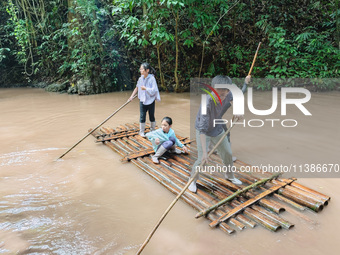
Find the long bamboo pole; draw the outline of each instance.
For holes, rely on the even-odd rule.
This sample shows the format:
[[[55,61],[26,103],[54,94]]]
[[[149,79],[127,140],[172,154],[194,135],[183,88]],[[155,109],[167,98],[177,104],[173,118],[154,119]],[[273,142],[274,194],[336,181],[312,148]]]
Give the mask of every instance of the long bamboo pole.
[[[257,56],[261,43],[262,42],[259,42],[256,52],[254,56],[254,58],[250,69],[248,75],[251,75],[252,70],[254,66]]]
[[[91,134],[97,129],[110,119],[112,117],[123,108],[131,101],[128,101],[121,106],[114,112],[102,122],[98,125],[92,130],[89,132],[82,138],[77,142],[70,148],[58,158],[57,159],[57,160],[62,158],[63,157],[74,148],[86,138]],[[137,95],[136,95],[132,98],[134,99]]]

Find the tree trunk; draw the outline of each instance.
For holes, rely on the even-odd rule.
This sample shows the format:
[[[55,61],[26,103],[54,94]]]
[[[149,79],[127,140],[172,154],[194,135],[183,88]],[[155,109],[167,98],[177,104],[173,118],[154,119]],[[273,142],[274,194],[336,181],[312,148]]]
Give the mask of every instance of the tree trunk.
[[[143,17],[145,21],[148,17],[147,5],[146,4],[144,0],[142,5],[143,11]],[[148,59],[149,58],[148,49],[146,45],[143,46],[144,50],[143,51],[145,55],[145,59]],[[148,41],[149,37],[148,39],[149,30],[147,28],[144,32],[143,30],[143,35],[144,39]],[[147,62],[149,62],[148,60]]]
[[[160,45],[161,44],[157,43],[157,48],[158,64],[159,69],[161,84],[161,88],[167,91],[167,89],[165,85],[164,79],[164,75],[163,75],[161,67],[160,52]]]
[[[68,22],[70,25],[70,29],[72,29],[74,25],[73,24],[72,20],[75,18],[76,18],[75,12],[76,4],[75,0],[67,0],[68,8],[67,18]],[[73,37],[68,36],[67,38],[69,53],[69,55],[72,48],[73,50],[75,43],[76,39],[72,36]]]
[[[337,44],[340,51],[340,23],[338,14],[339,6],[339,0],[336,0],[336,36]]]
[[[175,71],[174,72],[176,86],[175,84],[175,91],[177,92],[179,91],[179,87],[178,74],[177,75],[178,69],[178,57],[179,53],[178,40],[178,30],[179,14],[179,10],[177,10],[177,15],[176,13],[175,20],[176,23],[175,28],[175,34],[176,52],[176,53]]]
[[[100,46],[100,52],[102,53],[104,50],[102,40],[100,34],[100,30],[97,22],[94,26],[95,27],[96,37]],[[94,19],[94,20],[98,20],[97,19],[96,11],[94,9],[92,12]]]

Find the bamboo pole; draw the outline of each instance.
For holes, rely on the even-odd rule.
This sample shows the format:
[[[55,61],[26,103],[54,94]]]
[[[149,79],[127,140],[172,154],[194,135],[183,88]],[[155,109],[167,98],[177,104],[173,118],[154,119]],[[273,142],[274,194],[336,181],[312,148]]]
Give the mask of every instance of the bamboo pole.
[[[250,69],[248,75],[251,75],[252,70],[254,66],[257,56],[261,43],[262,42],[259,42],[255,55]]]
[[[269,199],[264,198],[259,201],[259,205],[260,205],[278,214],[286,210],[285,209],[285,208],[278,204],[274,201],[269,200]]]
[[[74,148],[86,138],[101,126],[106,122],[118,112],[123,108],[129,103],[132,101],[128,101],[121,106],[114,112],[108,117],[93,129],[89,132],[82,138],[77,142],[70,148],[58,158],[57,159],[57,160],[62,158],[69,152]],[[137,95],[134,96],[134,97],[135,98]]]
[[[281,227],[278,223],[274,222],[273,220],[262,214],[256,211],[249,207],[248,207],[243,211],[244,215],[245,215],[259,224],[264,227],[270,230],[275,232],[276,231]],[[235,209],[237,207],[238,207],[242,205],[243,204],[235,199],[231,202],[232,207],[233,205]]]
[[[301,189],[316,195],[321,197],[325,199],[326,201],[330,201],[328,200],[332,199],[328,196],[314,190],[302,185],[298,183],[293,183],[290,185]]]
[[[240,214],[235,217],[235,218],[239,220],[239,221],[252,228],[253,228],[257,225],[256,222],[255,222],[252,220],[248,218],[241,214]],[[231,209],[234,208],[230,206]]]
[[[265,208],[269,209],[269,210],[274,212],[278,214],[286,210],[285,209],[285,208],[278,204],[274,201],[267,198],[261,198],[263,199],[259,200],[259,205],[260,205]],[[247,197],[251,199],[257,196],[253,194],[249,194],[245,197]],[[239,199],[243,202],[246,202],[247,200],[243,198],[241,198]],[[264,192],[266,191],[268,190],[264,190]]]
[[[321,204],[324,206],[326,202],[328,205],[328,202],[319,197],[315,196],[312,194],[306,192],[300,189],[293,187],[289,185],[286,185],[284,189],[307,199],[308,200],[312,203],[317,204]],[[287,183],[285,182],[280,182],[275,180],[277,184],[278,184]]]
[[[296,211],[298,210],[292,208],[289,206],[285,206],[286,211],[304,220],[309,223],[313,224],[314,226],[316,223],[316,222],[305,215],[299,211]],[[281,204],[283,207],[284,205],[282,202],[278,201],[277,203]]]
[[[290,191],[298,193],[303,195],[309,198],[310,198],[316,202],[320,202],[321,203],[325,206],[326,205],[328,205],[328,201],[323,199],[323,198],[317,196],[305,191],[298,188],[293,187],[291,186],[287,186],[286,189],[290,190]]]
[[[255,221],[259,223],[266,228],[270,230],[275,232],[282,227],[277,223],[267,218],[262,214],[250,208],[246,208],[244,211],[244,214],[251,218]]]
[[[297,185],[291,185],[286,187],[289,188],[289,189],[298,193],[300,193],[308,197],[312,198],[317,201],[322,202],[324,206],[328,205],[328,202],[330,198],[325,196],[321,196],[315,193],[308,191],[309,190],[299,188],[299,184]],[[278,180],[280,181],[287,182],[287,179],[281,179],[283,180]]]
[[[291,228],[295,225],[286,220],[261,207],[256,205],[253,205],[252,208],[253,209],[259,212],[268,217],[275,222],[276,222],[284,228],[287,229],[289,229]]]
[[[289,199],[278,194],[274,193],[273,196],[278,199],[288,204],[301,211],[303,211],[307,208],[303,206],[302,206],[299,204]],[[285,207],[284,207],[285,209],[287,208]]]
[[[292,200],[313,210],[313,211],[318,212],[322,210],[323,208],[323,204],[321,203],[314,203],[316,202],[300,194],[295,193],[285,189],[283,189],[282,188],[278,190],[279,194]]]

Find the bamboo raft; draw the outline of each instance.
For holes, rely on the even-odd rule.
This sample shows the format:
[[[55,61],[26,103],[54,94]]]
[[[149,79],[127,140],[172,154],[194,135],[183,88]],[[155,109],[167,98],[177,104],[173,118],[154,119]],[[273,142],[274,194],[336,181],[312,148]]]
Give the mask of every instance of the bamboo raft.
[[[193,193],[187,190],[181,198],[185,202],[198,211],[197,218],[203,215],[210,221],[210,226],[219,228],[229,234],[235,233],[235,229],[242,230],[246,228],[254,228],[257,224],[272,231],[276,231],[281,228],[290,229],[295,225],[279,215],[285,210],[309,222],[313,222],[301,212],[308,210],[319,212],[329,203],[330,197],[297,183],[295,178],[286,179],[280,178],[271,179],[253,187],[259,181],[269,177],[268,174],[236,172],[235,176],[241,180],[244,185],[237,186],[222,177],[220,173],[209,174],[203,173],[197,183],[197,193]],[[197,157],[196,142],[177,135],[178,139],[189,148],[191,154],[167,154],[160,158],[160,164],[154,164],[149,156],[154,153],[151,142],[139,135],[139,124],[123,124],[114,129],[102,127],[92,133],[97,142],[103,143],[122,156],[122,161],[133,163],[177,196],[186,184],[190,175],[191,168]],[[201,214],[208,208],[229,196],[234,196],[232,200],[207,213]],[[213,154],[211,158],[214,164],[222,164],[220,158]],[[247,165],[238,159],[234,164],[237,169]],[[149,132],[149,125],[145,131]]]

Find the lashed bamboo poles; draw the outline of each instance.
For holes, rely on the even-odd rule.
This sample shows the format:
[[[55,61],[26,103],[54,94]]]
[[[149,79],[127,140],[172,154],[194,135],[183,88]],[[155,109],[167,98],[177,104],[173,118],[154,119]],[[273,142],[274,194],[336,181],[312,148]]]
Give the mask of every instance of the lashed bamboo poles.
[[[200,179],[202,180],[197,183],[199,184],[204,186],[204,187],[209,189],[209,187],[216,188],[216,189],[221,191],[222,193],[212,190],[211,189],[210,194],[211,192],[217,195],[219,199],[225,198],[224,194],[229,195],[233,194],[233,192],[225,188],[219,184],[220,183],[215,182],[213,178],[208,178],[203,175],[204,176]],[[242,215],[241,213],[234,218],[244,223],[252,228],[256,226],[256,223]],[[163,164],[170,168],[179,174],[183,176],[184,174],[180,172],[180,169],[176,171],[176,167],[170,164],[171,162],[175,163],[175,161],[169,159],[166,161],[162,161],[162,165]],[[189,174],[188,170],[182,167],[180,168],[187,172],[187,176]],[[234,224],[234,220],[233,217],[230,221],[230,223]],[[229,208],[227,207],[228,211],[232,210],[233,208],[234,207]],[[175,165],[180,165],[177,161]],[[205,186],[204,184],[205,183],[209,186]],[[223,208],[226,209],[226,207]]]
[[[302,219],[307,222],[312,223],[310,224],[315,224],[315,221],[312,220],[308,217],[302,213],[300,212],[302,211],[297,211],[297,210],[285,205],[279,201],[276,202],[279,204],[280,204],[285,207],[286,211]]]
[[[232,222],[231,221],[231,223],[232,223]]]
[[[324,202],[311,197],[291,189],[295,187],[291,187],[287,186],[287,187],[279,189],[278,192],[279,194],[289,198],[290,199],[311,209],[316,212],[320,211],[322,210],[324,206]],[[280,182],[276,180],[275,180],[274,184],[281,184],[284,182]]]
[[[304,190],[297,189],[295,186],[299,186],[299,184],[296,185],[294,181],[284,188],[279,190],[279,194],[274,194],[275,197],[285,202],[302,211],[306,208],[303,206],[305,206],[317,212],[323,209],[323,206],[328,204],[329,198],[321,193],[318,197],[315,193],[311,193],[307,191],[308,188]],[[280,184],[284,183],[278,180],[274,180],[273,183]],[[265,183],[268,188],[274,186],[270,183]],[[284,182],[289,182],[289,180],[283,179]]]
[[[287,186],[286,188],[292,191],[297,193],[302,194],[318,202],[321,202],[324,206],[328,205],[328,200],[329,202],[330,198],[325,196],[320,196],[315,193],[313,193],[309,191],[304,189],[300,189],[299,186],[295,185],[291,185],[293,186]],[[281,179],[283,180],[278,180],[284,182],[288,181],[285,179]]]
[[[262,205],[277,213],[279,213],[283,210],[281,209],[287,209],[275,201],[273,201],[271,197],[267,197],[264,201],[264,199],[260,200],[260,205]],[[272,196],[302,211],[306,208],[302,206],[287,198],[275,193],[273,193]],[[242,181],[242,182],[251,184],[252,182],[246,179],[242,178],[239,179]],[[269,187],[269,188],[275,185],[271,183],[267,183],[263,186]],[[248,197],[252,197],[256,195],[252,194],[249,192],[250,193],[246,193],[247,198]],[[267,190],[266,189],[262,187],[258,187],[259,190],[263,191]],[[253,181],[255,181],[257,180],[255,177]],[[269,204],[265,201],[269,201],[270,204],[268,205]],[[250,177],[249,175],[250,179],[253,179]],[[273,202],[275,203],[270,203]]]
[[[292,206],[301,211],[305,210],[307,208],[303,206],[283,196],[276,193],[273,193],[273,197],[274,197]],[[241,181],[249,183],[249,184],[255,181],[257,181],[257,178],[255,178],[251,175],[253,174],[246,174],[239,172],[236,174],[243,176],[248,179],[240,179]],[[273,184],[268,182],[264,185],[268,188],[269,186],[269,188],[273,186]],[[248,165],[241,161],[238,161],[238,163],[244,165],[244,166]],[[259,187],[260,190],[265,191],[266,189],[262,187]],[[293,186],[297,183],[293,182],[289,185]],[[276,204],[278,204],[277,201]],[[249,179],[250,181],[247,180]],[[286,181],[287,183],[287,180]]]
[[[274,207],[269,207],[268,205],[264,204],[263,205],[268,207],[269,208],[274,211],[279,212],[279,210],[281,210],[282,207],[277,207],[278,209],[276,210],[272,208]],[[291,202],[293,201],[289,200],[287,201],[291,201]],[[264,199],[264,201],[265,201],[265,200]]]
[[[326,201],[330,201],[331,198],[330,197],[318,192],[314,190],[304,186],[298,183],[294,183],[290,186],[293,186],[308,192],[325,199]]]
[[[288,229],[292,228],[294,225],[288,221],[274,214],[267,210],[266,210],[259,206],[255,205],[253,205],[252,208],[253,209],[267,216],[275,222],[276,222],[283,227],[283,228]]]
[[[266,216],[248,207],[246,207],[243,212],[244,214],[258,223],[264,227],[274,232],[281,228],[281,226],[277,223],[270,219]],[[241,203],[236,200],[233,200],[231,203],[232,207],[233,205],[235,209],[236,208],[242,205]]]
[[[285,209],[267,196],[266,198],[262,198],[259,202],[260,205],[273,211],[278,214],[282,211],[286,210]],[[239,172],[235,175],[240,175],[246,177],[244,178],[240,178],[240,179],[243,183],[247,183],[250,185],[258,181],[258,180],[248,175],[248,176],[240,172]],[[246,196],[248,198],[252,198],[256,196],[253,191],[248,191],[243,195]],[[258,186],[255,188],[258,188],[264,192],[267,190],[262,188]],[[253,180],[251,181],[247,180],[249,179]]]
[[[255,197],[251,199],[250,199],[241,206],[233,209],[232,212],[226,214],[221,217],[217,220],[209,224],[209,226],[214,227],[221,223],[222,222],[227,220],[235,214],[245,209],[245,207],[249,206],[255,203],[259,200],[268,195],[274,192],[280,188],[280,186],[275,186],[277,187],[273,187],[263,192]]]
[[[322,210],[324,204],[326,206],[330,198],[320,193],[319,194],[319,198],[317,195],[317,191],[316,193],[312,190],[306,187],[305,188],[304,190],[296,190],[298,189],[293,190],[295,186],[296,187],[300,187],[303,186],[297,183],[293,182],[288,185],[284,188],[290,190],[287,192],[285,191],[286,196],[281,195],[283,194],[278,194],[274,193],[273,196],[284,202],[289,204],[297,209],[303,211],[306,207],[303,206],[306,206],[311,209],[317,212],[318,211]],[[281,182],[281,179],[273,181],[273,183],[280,183],[282,184],[283,181],[287,183],[290,180],[285,179]],[[265,186],[270,188],[274,185],[270,183],[266,183]],[[238,162],[244,165],[249,165],[240,161]],[[297,194],[298,198],[292,194]],[[300,193],[304,193],[302,197]],[[319,203],[323,204],[322,205],[321,208]],[[267,176],[270,173],[266,173]],[[292,193],[288,192],[290,191],[294,192]],[[283,190],[280,191],[283,192]],[[262,189],[264,188],[259,188]]]
[[[266,215],[261,215],[253,211],[249,210],[248,209],[248,214],[257,219],[260,217],[263,226],[268,228],[273,231],[275,231],[277,230],[279,226],[269,227],[267,226],[272,224],[272,223],[269,216],[268,218]],[[256,224],[252,221],[241,215],[239,215],[236,219],[239,219],[252,227],[256,226],[254,225]],[[180,164],[177,162],[171,159],[168,159],[167,162],[162,161],[162,163],[163,163],[170,168],[170,163],[174,163],[179,166]],[[230,222],[231,223],[238,227],[239,229],[243,229],[244,226],[240,225],[240,223],[236,221],[235,220],[235,219],[231,219]],[[172,165],[171,168],[172,170],[176,170],[176,167]],[[283,222],[285,220],[280,220],[280,222]],[[179,168],[177,172],[181,170]],[[227,212],[230,210],[226,210]],[[228,192],[232,193],[231,191]]]
[[[230,201],[241,194],[262,184],[274,178],[278,177],[278,174],[274,174],[271,178],[264,179],[246,187],[234,193],[228,197],[222,200],[218,203],[211,207],[204,210],[197,214],[196,215],[195,217],[198,218],[207,214],[211,211],[226,203]]]
[[[280,189],[278,190],[279,194],[280,194],[292,200],[309,208],[316,212],[322,211],[323,207],[322,203],[316,203],[310,199],[304,196],[290,191],[285,189]]]
[[[201,198],[202,199],[211,205],[212,202],[217,202],[220,196],[224,196],[218,192],[213,192],[210,190],[210,186],[206,185],[205,186],[202,182],[203,187],[212,192],[206,192],[199,190],[198,189],[198,194]],[[245,226],[240,222],[236,219],[233,219],[229,222],[231,223],[241,230],[244,229]],[[181,178],[181,179],[183,183],[183,187],[186,182],[186,181],[189,177],[189,173],[187,174],[186,175],[186,180],[177,175],[175,175],[172,172],[167,172],[171,175],[174,175],[175,177],[176,178]],[[218,210],[217,213],[218,216],[222,215],[226,211]],[[171,170],[169,169],[170,171],[174,168],[172,166]],[[183,176],[183,175],[184,174],[180,175]],[[191,191],[190,194],[192,194]]]
[[[201,182],[202,186],[210,191],[205,193],[199,189],[198,192],[202,199],[206,199],[207,203],[215,202],[216,201],[217,202],[220,197],[224,195],[223,194],[215,191],[214,193],[212,190],[211,190],[209,185],[205,185],[202,183]],[[180,174],[175,176],[174,173],[170,172],[168,172],[169,175],[174,175],[175,177],[176,178],[182,178],[183,185],[187,181],[183,179],[185,178],[188,179],[189,177],[189,173],[183,173],[182,170],[176,167],[173,166],[169,167],[166,163],[165,165],[169,168],[170,171],[172,170],[176,170],[174,172]],[[245,227],[242,223],[235,219],[232,219],[230,222],[241,230]],[[226,212],[220,210],[219,209],[218,214],[221,215]],[[165,163],[163,160],[162,163]]]
[[[136,162],[141,163],[149,169],[147,172],[150,175],[173,193],[178,194],[181,189],[185,183],[184,181],[175,180],[174,176],[170,177],[172,176],[164,168],[157,171],[156,172],[155,168],[159,168],[153,164],[150,160],[146,158],[147,159],[139,159],[131,161],[136,164],[140,167],[142,166]],[[183,197],[184,201],[186,202],[199,211],[202,208],[210,204],[207,202],[212,198],[202,199],[203,192],[201,196],[187,192]],[[233,231],[226,223],[220,228],[224,231],[228,233],[232,233]],[[221,215],[219,214],[215,215],[211,215],[210,220],[218,219],[216,218]],[[171,183],[172,186],[167,185],[166,183]],[[150,169],[152,172],[151,174]]]
[[[299,204],[285,197],[275,193],[274,192],[273,197],[274,197],[288,204],[301,211],[303,211],[307,208],[303,206],[302,206]],[[286,207],[285,208],[286,210]]]

